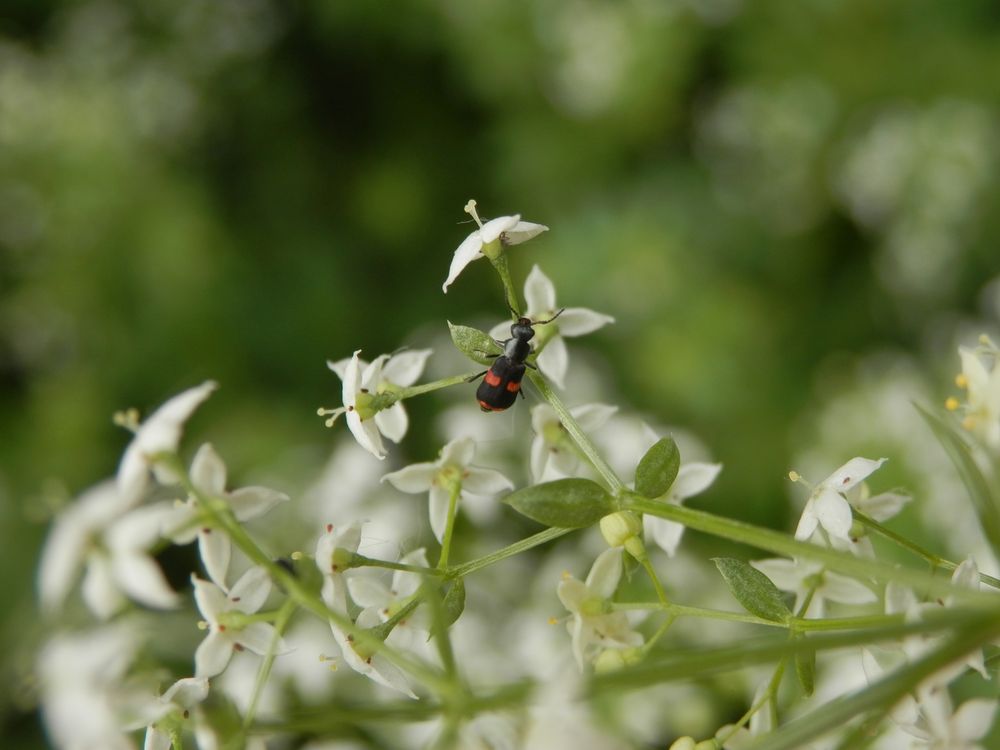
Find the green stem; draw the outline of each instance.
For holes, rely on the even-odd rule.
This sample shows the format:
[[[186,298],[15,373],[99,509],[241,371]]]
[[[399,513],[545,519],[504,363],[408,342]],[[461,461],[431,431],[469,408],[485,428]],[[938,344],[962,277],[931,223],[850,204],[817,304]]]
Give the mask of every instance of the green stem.
[[[278,612],[275,624],[275,634],[267,652],[258,670],[250,702],[243,720],[244,729],[248,728],[252,723],[265,684],[270,674],[276,654],[276,648],[296,608],[295,600],[287,599]]]
[[[531,381],[539,390],[544,398],[553,407],[564,427],[611,490],[613,494],[619,494],[626,489],[625,485],[603,458],[590,440],[582,430],[576,420],[551,388],[545,378],[538,371],[530,371],[528,375]]]
[[[817,561],[837,571],[857,577],[899,582],[938,596],[952,596],[971,606],[995,606],[996,595],[954,585],[949,581],[930,576],[926,573],[886,563],[856,557],[848,553],[797,540],[783,533],[685,507],[663,503],[642,497],[632,492],[624,492],[623,497],[623,508],[641,513],[646,513],[680,523],[689,528],[789,557],[800,557]]]
[[[442,389],[448,387],[461,384],[466,383],[481,373],[481,371],[461,375],[457,375],[442,379],[400,389],[398,395],[398,401]]]
[[[650,652],[658,641],[668,630],[677,618],[675,614],[671,613],[660,626],[657,630],[642,647],[643,657]]]
[[[791,625],[797,632],[815,632],[856,629],[904,622],[905,617],[902,613],[897,615],[874,615],[853,617],[814,619],[792,618]]]
[[[511,277],[507,257],[505,252],[500,252],[494,256],[491,254],[487,256],[500,277],[504,290],[506,303],[512,312],[513,319],[516,320],[520,315],[521,307]]]
[[[173,729],[169,732],[173,750],[183,750],[183,746],[182,733],[180,729]]]
[[[570,533],[573,529],[557,528],[550,528],[514,543],[497,551],[476,559],[447,569],[444,573],[448,579],[461,578],[471,573],[491,565],[502,560]]]
[[[440,576],[444,574],[440,569],[414,565],[372,558],[356,553],[351,558],[350,568],[357,567],[368,566],[400,571],[416,573],[422,575]]]
[[[779,622],[744,614],[725,611],[689,606],[666,602],[614,602],[610,604],[612,610],[621,611],[639,610],[643,611],[656,610],[666,611],[677,617],[698,617],[723,621],[740,622],[782,628],[790,627],[787,623]]]
[[[457,509],[458,500],[461,490],[460,484],[456,483],[451,489],[449,496],[449,503],[447,512],[446,525],[443,536],[440,556],[437,567],[440,571],[447,569]]]
[[[650,578],[654,587],[654,589],[660,602],[665,605],[669,603],[669,600],[662,585],[657,574],[648,557],[644,556],[640,562]]]
[[[890,540],[927,561],[933,566],[952,571],[957,568],[958,564],[937,555],[931,552],[884,526],[877,521],[855,510],[854,515],[856,520],[885,538]],[[980,572],[979,577],[981,582],[995,588],[1000,588],[1000,580]]]

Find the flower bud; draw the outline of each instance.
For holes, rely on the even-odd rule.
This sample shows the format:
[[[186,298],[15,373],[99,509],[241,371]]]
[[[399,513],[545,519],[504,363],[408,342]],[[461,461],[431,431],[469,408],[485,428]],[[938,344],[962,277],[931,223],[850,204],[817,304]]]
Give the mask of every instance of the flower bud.
[[[670,746],[669,750],[695,750],[697,743],[691,736],[684,736],[679,738]]]
[[[642,523],[636,514],[628,511],[620,511],[604,516],[600,521],[600,529],[609,546],[614,547],[625,546],[626,542],[642,533]]]

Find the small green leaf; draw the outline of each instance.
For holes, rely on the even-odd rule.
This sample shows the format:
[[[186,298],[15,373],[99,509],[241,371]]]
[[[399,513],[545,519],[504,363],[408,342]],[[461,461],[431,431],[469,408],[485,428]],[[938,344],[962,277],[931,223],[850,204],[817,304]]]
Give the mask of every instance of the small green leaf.
[[[563,528],[582,528],[596,523],[604,516],[616,510],[611,496],[598,484],[590,480],[579,478],[567,478],[528,487],[508,495],[503,501],[525,516],[548,526]]]
[[[644,455],[637,466],[635,484],[635,488],[638,493],[648,498],[656,498],[665,494],[670,488],[676,478],[680,464],[680,454],[675,442],[671,437],[659,439]]]
[[[712,558],[734,596],[747,611],[760,618],[776,622],[786,622],[793,615],[783,600],[781,593],[768,577],[744,561],[731,558]]]
[[[812,696],[814,689],[816,655],[815,651],[804,651],[795,653],[795,663],[796,673],[800,684],[806,697]]]
[[[929,426],[956,468],[971,498],[984,534],[989,541],[995,554],[1000,556],[1000,498],[996,497],[991,489],[990,484],[981,471],[964,437],[953,424],[918,404],[914,405]]]
[[[444,624],[447,627],[454,623],[460,617],[464,610],[465,606],[465,590],[464,579],[458,577],[453,583],[443,599],[443,604]]]
[[[448,324],[451,336],[454,344],[461,352],[474,361],[480,364],[488,365],[492,363],[500,352],[497,343],[488,333],[471,327],[452,324],[449,320]]]

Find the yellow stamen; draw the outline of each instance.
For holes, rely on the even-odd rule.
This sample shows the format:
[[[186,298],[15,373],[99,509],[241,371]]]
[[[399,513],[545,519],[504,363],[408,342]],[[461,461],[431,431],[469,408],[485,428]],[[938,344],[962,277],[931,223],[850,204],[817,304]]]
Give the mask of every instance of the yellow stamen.
[[[970,431],[974,429],[976,424],[976,419],[972,416],[966,416],[962,421],[961,425],[965,429]]]
[[[957,399],[953,397],[949,397],[944,404],[945,408],[949,411],[956,411],[960,407],[960,403]]]
[[[801,477],[796,471],[792,470],[788,472],[788,477],[790,481],[795,482],[800,481]]]
[[[955,376],[955,384],[960,388],[964,389],[968,387],[968,378],[964,373],[960,373]]]

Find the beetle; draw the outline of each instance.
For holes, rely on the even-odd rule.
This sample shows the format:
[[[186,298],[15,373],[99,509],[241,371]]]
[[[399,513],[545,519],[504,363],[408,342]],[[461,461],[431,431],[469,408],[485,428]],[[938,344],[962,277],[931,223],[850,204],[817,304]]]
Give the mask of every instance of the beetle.
[[[476,397],[482,412],[498,412],[506,410],[514,403],[519,392],[526,367],[536,368],[526,361],[531,352],[530,341],[535,334],[533,326],[550,323],[562,313],[561,309],[548,320],[532,322],[528,317],[520,317],[511,325],[511,337],[503,341],[496,341],[503,349],[502,353],[497,355],[489,370],[475,376],[471,380],[483,376],[483,380],[478,386]]]

